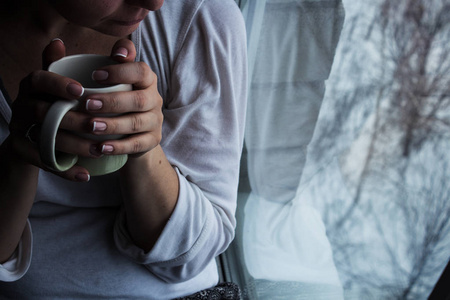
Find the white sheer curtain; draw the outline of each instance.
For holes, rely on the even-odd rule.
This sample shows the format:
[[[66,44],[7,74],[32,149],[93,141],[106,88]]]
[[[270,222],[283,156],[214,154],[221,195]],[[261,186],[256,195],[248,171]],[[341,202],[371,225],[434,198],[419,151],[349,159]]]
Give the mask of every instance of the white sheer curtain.
[[[340,0],[247,0],[240,3],[247,26],[250,82],[245,147],[243,171],[248,178],[249,185],[241,189],[239,198],[241,210],[238,214],[242,228],[238,233],[237,242],[241,248],[247,273],[252,279],[254,291],[251,298],[266,299],[343,299],[342,290],[333,259],[332,252],[320,214],[300,197],[298,189],[306,160],[308,146],[313,135],[325,90],[325,81],[329,76],[344,17],[344,10]]]

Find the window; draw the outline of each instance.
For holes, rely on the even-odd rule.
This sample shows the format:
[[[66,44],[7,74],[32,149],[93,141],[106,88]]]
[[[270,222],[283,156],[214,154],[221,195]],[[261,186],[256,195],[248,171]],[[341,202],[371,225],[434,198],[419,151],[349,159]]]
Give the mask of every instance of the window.
[[[247,124],[237,211],[238,225],[235,241],[223,258],[226,277],[240,284],[245,299],[427,299],[450,258],[450,154],[448,150],[450,142],[450,0],[361,0],[243,0],[239,2],[247,24],[250,80]]]

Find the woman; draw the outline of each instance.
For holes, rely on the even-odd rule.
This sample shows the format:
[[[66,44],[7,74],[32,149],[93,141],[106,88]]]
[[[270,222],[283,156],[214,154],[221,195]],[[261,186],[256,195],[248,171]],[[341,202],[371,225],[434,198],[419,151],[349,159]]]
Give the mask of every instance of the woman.
[[[246,60],[245,32],[239,10],[232,0],[152,0],[68,1],[46,0],[7,0],[1,4],[0,76],[2,80],[0,104],[0,295],[13,298],[125,298],[168,299],[185,296],[217,285],[218,276],[214,258],[226,249],[234,235],[237,180],[245,114]],[[62,121],[56,143],[59,151],[90,157],[127,153],[129,157],[127,164],[116,173],[91,178],[87,170],[77,165],[65,172],[54,173],[41,163],[35,141],[29,134],[39,126],[52,99],[77,99],[83,92],[82,86],[73,80],[44,71],[48,64],[65,56],[80,53],[108,54],[121,63],[92,74],[100,83],[132,83],[134,91],[94,96],[84,103],[85,111],[69,112]],[[129,134],[128,138],[100,143],[78,138],[68,132],[91,132],[96,121],[96,134]],[[90,112],[127,114],[120,118],[93,117]]]

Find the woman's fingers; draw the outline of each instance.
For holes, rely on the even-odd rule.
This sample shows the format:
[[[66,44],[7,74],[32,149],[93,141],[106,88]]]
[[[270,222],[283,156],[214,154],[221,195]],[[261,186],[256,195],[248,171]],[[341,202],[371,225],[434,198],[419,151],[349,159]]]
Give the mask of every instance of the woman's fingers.
[[[91,122],[92,133],[97,135],[126,134],[130,134],[143,133],[141,132],[160,130],[160,124],[162,123],[163,117],[162,113],[156,110],[152,110],[144,113],[138,113],[126,114],[115,117],[101,118],[95,117]]]
[[[50,95],[54,98],[67,99],[76,99],[83,95],[84,91],[83,87],[80,83],[75,80],[47,71],[38,70],[33,72],[22,81],[21,86],[21,92],[25,90],[28,98],[30,94],[31,95]],[[19,92],[19,99],[21,96]]]
[[[126,63],[120,64],[103,67],[93,72],[92,76],[94,80],[95,80],[101,84],[117,84],[122,83],[133,84],[135,89],[145,89],[149,87],[157,82],[157,78],[155,74],[146,63],[142,62],[128,62]]]
[[[88,139],[80,137],[68,131],[63,130],[59,130],[56,137],[55,142],[55,148],[59,151],[66,153],[73,154],[85,157],[97,158],[102,156],[101,149],[98,141]]]
[[[12,107],[13,111],[13,117],[10,124],[10,129],[12,134],[16,134],[23,135],[28,128],[33,124],[38,124],[42,123],[49,108],[53,101],[61,99],[76,99],[79,95],[83,93],[83,87],[77,82],[49,72],[43,71],[35,71],[25,78],[21,83],[21,88],[18,97],[13,103]],[[78,117],[74,117],[71,111],[64,122],[66,129],[80,129],[81,125],[73,126],[84,119],[84,131],[87,128],[89,121],[85,119],[90,115],[84,114],[84,117],[79,113]],[[44,92],[50,90],[50,95]],[[73,125],[68,125],[70,123]]]
[[[162,97],[152,88],[144,90],[134,90],[130,92],[120,92],[105,94],[90,95],[84,102],[84,106],[87,111],[94,114],[116,114],[134,112],[145,112],[156,108],[160,109],[162,105]]]
[[[58,60],[64,57],[66,53],[66,49],[64,43],[61,39],[53,39],[45,48],[42,54],[42,60],[43,70],[47,70],[49,65],[53,62]]]
[[[156,131],[152,132],[147,132],[139,134],[130,135],[125,138],[118,140],[105,141],[101,144],[100,149],[101,152],[106,155],[117,155],[121,154],[138,155],[149,151],[154,148],[159,144],[161,139],[161,135],[160,131]]]
[[[30,114],[25,114],[18,119],[19,117],[10,124],[10,130],[13,132],[24,135],[29,128],[33,124],[41,124],[43,121],[48,110],[52,103],[43,101],[30,101],[30,104],[28,104],[28,108],[30,108]],[[76,132],[88,133],[92,131],[91,125],[92,115],[77,111],[70,111],[66,113],[61,122],[59,128]],[[17,108],[19,105],[17,102]]]
[[[156,77],[148,66],[148,65],[142,62],[135,62],[136,52],[135,45],[128,39],[122,39],[117,41],[113,47],[111,53],[111,57],[115,60],[122,63],[121,64],[106,66],[93,72],[93,79],[100,83],[107,84],[118,84],[122,83],[133,84],[137,90],[149,87],[153,81],[152,77]]]
[[[64,172],[56,172],[50,169],[42,163],[40,156],[39,157],[38,147],[36,143],[32,142],[24,136],[22,137],[16,137],[11,139],[13,144],[13,148],[18,155],[25,158],[25,161],[38,167],[46,171],[54,173],[59,176],[68,180],[82,182],[86,182],[90,180],[90,175],[86,168],[76,165]]]
[[[136,49],[134,44],[131,40],[127,39],[122,39],[118,41],[117,41],[113,47],[111,53],[111,57],[117,61],[122,62],[132,62],[135,60],[136,54]]]

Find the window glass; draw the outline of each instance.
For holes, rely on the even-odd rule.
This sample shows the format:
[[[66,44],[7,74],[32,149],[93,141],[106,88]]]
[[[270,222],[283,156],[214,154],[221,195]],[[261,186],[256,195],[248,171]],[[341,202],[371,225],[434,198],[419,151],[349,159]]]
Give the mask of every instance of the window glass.
[[[427,299],[450,257],[450,170],[449,166],[450,86],[450,2],[446,0],[357,0],[247,0],[240,3],[247,24],[250,80],[245,147],[242,162],[237,216],[238,224],[235,242],[225,255],[225,271],[228,278],[240,284],[245,299]]]

